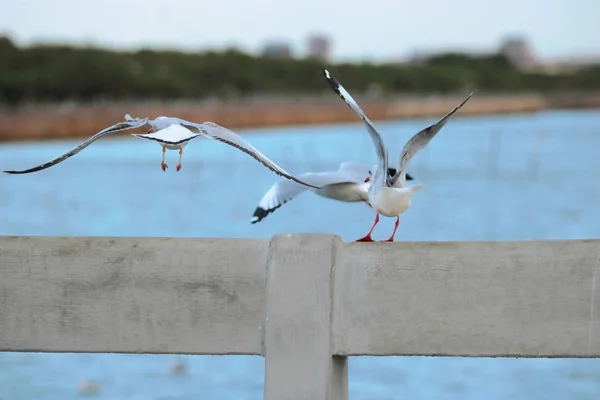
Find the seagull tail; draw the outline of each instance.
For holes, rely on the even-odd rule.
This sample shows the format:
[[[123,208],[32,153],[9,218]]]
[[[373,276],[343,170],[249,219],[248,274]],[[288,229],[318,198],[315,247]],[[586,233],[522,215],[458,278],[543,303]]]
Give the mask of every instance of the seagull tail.
[[[132,133],[131,135],[136,137],[144,139],[152,136],[152,134],[144,134],[136,133]]]

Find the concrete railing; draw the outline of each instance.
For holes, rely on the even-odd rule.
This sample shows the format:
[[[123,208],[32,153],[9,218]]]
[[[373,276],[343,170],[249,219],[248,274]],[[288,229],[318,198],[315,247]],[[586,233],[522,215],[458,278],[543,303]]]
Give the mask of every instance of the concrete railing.
[[[595,289],[600,260],[600,240],[509,242],[483,242],[342,243],[337,237],[324,235],[280,235],[270,239],[229,239],[62,237],[0,237],[0,351],[232,354],[264,355],[266,359],[265,399],[348,399],[347,356],[370,355],[404,355],[538,357],[599,357],[600,349],[600,290]]]

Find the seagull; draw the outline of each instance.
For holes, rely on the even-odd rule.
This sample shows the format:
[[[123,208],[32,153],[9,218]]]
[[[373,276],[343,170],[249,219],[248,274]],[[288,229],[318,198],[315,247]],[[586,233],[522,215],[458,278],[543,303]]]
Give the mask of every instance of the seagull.
[[[374,125],[352,97],[331,73],[327,69],[323,69],[325,79],[342,100],[363,120],[375,147],[378,158],[378,168],[371,172],[366,180],[371,182],[368,188],[367,202],[376,212],[374,224],[365,236],[356,242],[372,242],[371,234],[378,223],[380,214],[387,217],[396,217],[395,228],[388,241],[392,243],[399,224],[400,215],[409,208],[413,194],[422,189],[425,185],[417,185],[405,186],[406,170],[410,161],[418,151],[425,147],[449,120],[451,116],[463,106],[473,96],[473,92],[461,103],[437,122],[423,129],[408,140],[403,149],[394,174],[385,173],[388,169],[388,153],[381,137]]]
[[[147,134],[132,134],[133,136],[144,139],[155,141],[161,145],[162,149],[161,169],[165,172],[168,166],[164,161],[166,150],[179,150],[179,160],[175,170],[180,171],[182,167],[182,157],[184,147],[193,139],[201,135],[201,133],[192,131],[181,123],[183,121],[176,119],[162,116],[154,119]],[[136,121],[128,113],[124,116],[126,121]]]
[[[131,134],[136,137],[158,142],[163,147],[163,157],[161,163],[161,167],[164,171],[167,167],[164,161],[164,155],[166,151],[179,149],[180,158],[177,167],[178,172],[181,168],[182,151],[189,141],[199,136],[205,137],[219,141],[234,147],[249,155],[278,175],[313,189],[320,188],[303,182],[284,170],[264,155],[257,149],[236,133],[213,122],[207,121],[200,124],[173,117],[160,116],[153,120],[146,118],[132,118],[129,114],[125,114],[125,120],[102,130],[68,152],[46,163],[24,170],[15,171],[15,170],[3,171],[9,174],[24,174],[39,171],[53,166],[78,153],[95,141],[106,135],[117,132],[144,128],[149,133],[143,134]]]
[[[377,166],[358,162],[343,162],[336,171],[310,172],[298,176],[302,181],[320,186],[320,189],[310,189],[316,194],[323,197],[345,202],[368,202],[368,184],[369,176]],[[254,212],[251,220],[252,224],[258,223],[284,204],[308,189],[305,185],[300,185],[295,182],[283,179],[274,183],[263,196]],[[396,174],[396,169],[388,167],[388,173],[391,177]],[[407,174],[406,179],[413,181],[413,177]]]

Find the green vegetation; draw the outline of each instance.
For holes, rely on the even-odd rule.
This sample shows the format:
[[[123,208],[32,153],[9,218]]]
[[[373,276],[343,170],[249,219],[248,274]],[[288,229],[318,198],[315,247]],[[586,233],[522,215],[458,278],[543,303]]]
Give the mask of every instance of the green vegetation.
[[[349,64],[324,65],[321,61],[292,59],[286,60],[271,59],[253,56],[234,50],[220,52],[190,53],[144,50],[136,52],[118,52],[95,48],[80,48],[56,45],[40,45],[24,48],[17,47],[7,37],[0,37],[0,101],[14,105],[27,101],[46,101],[70,99],[81,101],[101,99],[115,100],[136,99],[200,99],[213,96],[224,97],[257,94],[323,93],[328,90],[321,74],[321,67],[328,67],[350,91],[362,92],[376,83],[384,93],[406,92],[411,93],[452,92],[471,89],[486,92],[549,92],[600,89],[600,65],[586,68],[570,74],[523,73],[512,67],[502,55],[477,57],[460,54],[444,54],[433,57],[418,66],[397,65]]]

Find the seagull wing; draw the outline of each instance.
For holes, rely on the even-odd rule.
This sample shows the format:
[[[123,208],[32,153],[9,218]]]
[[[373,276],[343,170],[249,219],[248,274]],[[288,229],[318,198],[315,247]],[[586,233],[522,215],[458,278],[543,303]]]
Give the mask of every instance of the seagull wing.
[[[201,124],[197,124],[185,121],[181,123],[190,129],[194,126],[205,136],[232,146],[251,156],[276,174],[298,183],[316,189],[320,188],[302,181],[290,174],[268,158],[252,145],[236,133],[213,122],[205,122]]]
[[[144,118],[142,119],[131,119],[124,122],[120,122],[99,132],[68,152],[48,162],[25,170],[14,170],[2,171],[9,174],[24,174],[39,171],[53,166],[65,160],[78,153],[95,141],[104,136],[117,132],[139,128],[147,124],[149,119]]]
[[[352,97],[340,83],[327,69],[322,69],[326,80],[330,85],[335,93],[362,119],[365,125],[375,147],[378,158],[379,165],[383,168],[388,169],[388,154],[382,139],[374,125]],[[383,182],[387,181],[388,178],[386,173]],[[376,181],[378,177],[374,177],[374,181]]]
[[[284,204],[291,200],[309,188],[305,186],[289,180],[279,180],[273,184],[263,196],[255,210],[251,220],[253,224],[259,222]],[[337,171],[311,172],[300,175],[299,179],[311,185],[318,186],[322,188],[328,185],[332,185],[346,183],[363,183],[369,172],[370,166],[368,164],[356,163],[343,163]]]
[[[475,93],[471,93],[469,96],[437,122],[425,128],[413,136],[405,145],[401,153],[396,172],[389,182],[393,185],[399,181],[402,185],[405,180],[405,171],[410,161],[414,156],[414,155],[428,144],[445,125],[448,121],[471,97]]]

